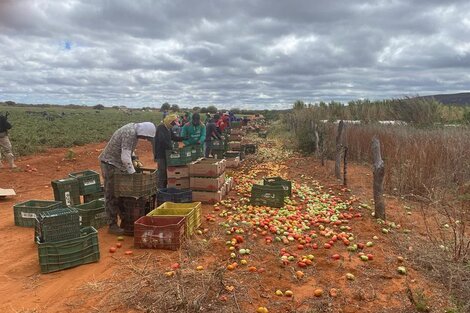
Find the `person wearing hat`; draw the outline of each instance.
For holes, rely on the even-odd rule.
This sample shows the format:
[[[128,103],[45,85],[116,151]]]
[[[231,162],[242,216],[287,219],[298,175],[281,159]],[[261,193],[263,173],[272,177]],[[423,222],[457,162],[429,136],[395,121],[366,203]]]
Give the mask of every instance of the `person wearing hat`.
[[[172,141],[182,141],[183,139],[175,134],[173,130],[174,125],[178,127],[180,125],[178,116],[175,114],[171,114],[166,116],[162,122],[158,126],[156,130],[156,134],[154,142],[153,150],[154,154],[154,159],[158,166],[157,187],[158,189],[167,188],[167,173],[166,150],[172,149]]]
[[[156,129],[154,124],[150,122],[144,122],[142,123],[130,123],[123,126],[115,131],[104,150],[99,157],[101,164],[101,169],[104,180],[105,210],[107,214],[109,227],[108,232],[113,234],[122,235],[124,230],[117,225],[117,218],[119,210],[119,198],[114,196],[114,181],[115,173],[125,173],[132,174],[136,172],[132,160],[132,155],[137,145],[139,139],[151,140],[155,137]]]
[[[181,135],[184,139],[183,142],[186,146],[197,145],[201,145],[204,143],[206,136],[206,130],[205,125],[201,122],[199,113],[194,113],[192,117],[192,121],[187,123],[183,126]]]

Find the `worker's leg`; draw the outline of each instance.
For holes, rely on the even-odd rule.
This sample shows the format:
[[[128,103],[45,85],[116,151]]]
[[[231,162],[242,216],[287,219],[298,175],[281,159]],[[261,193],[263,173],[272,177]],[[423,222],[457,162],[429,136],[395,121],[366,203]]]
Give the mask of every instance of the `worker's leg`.
[[[117,218],[119,211],[119,198],[114,196],[114,175],[117,168],[109,164],[101,162],[101,169],[104,180],[105,207],[105,209],[108,218],[109,232],[116,233],[122,233],[122,229],[119,228],[117,224]]]
[[[158,170],[157,175],[158,175],[157,180],[157,188],[159,189],[166,188],[167,186],[167,170],[166,159],[162,158],[163,159],[157,159]]]
[[[11,168],[15,168],[17,167],[14,162],[14,156],[12,152],[12,146],[8,136],[0,136],[0,150],[3,149],[4,151],[5,157],[7,160]],[[1,153],[0,155],[0,163],[1,161]]]

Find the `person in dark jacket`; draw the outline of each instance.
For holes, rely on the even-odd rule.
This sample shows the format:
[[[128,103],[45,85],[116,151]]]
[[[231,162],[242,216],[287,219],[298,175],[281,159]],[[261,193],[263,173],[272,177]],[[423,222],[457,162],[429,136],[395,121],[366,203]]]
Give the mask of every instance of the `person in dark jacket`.
[[[215,122],[217,120],[219,120],[219,116],[216,114],[213,118],[209,119],[206,125],[206,132],[204,152],[205,157],[208,158],[212,153],[212,143],[213,139],[217,139],[222,140],[221,135],[219,131]]]
[[[170,114],[159,124],[156,130],[156,134],[153,148],[154,150],[154,159],[158,166],[157,189],[167,188],[167,169],[166,150],[169,150],[173,148],[172,141],[180,141],[184,140],[173,132],[173,126],[179,126],[179,120],[177,114]]]

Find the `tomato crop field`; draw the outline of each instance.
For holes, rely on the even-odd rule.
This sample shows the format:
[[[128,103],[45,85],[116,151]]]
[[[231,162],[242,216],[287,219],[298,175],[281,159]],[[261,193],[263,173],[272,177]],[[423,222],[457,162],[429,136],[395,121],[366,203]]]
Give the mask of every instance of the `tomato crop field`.
[[[0,113],[9,112],[9,120],[13,126],[10,132],[10,139],[12,143],[15,155],[27,155],[32,153],[44,151],[46,148],[55,147],[71,147],[100,141],[108,140],[114,131],[127,123],[149,121],[157,124],[161,121],[162,115],[158,110],[122,110],[115,108],[106,108],[103,110],[96,110],[90,107],[71,108],[67,107],[29,107],[0,106]]]
[[[0,267],[0,312],[306,312],[459,312],[448,286],[431,275],[431,270],[415,260],[421,241],[426,240],[427,226],[422,216],[422,204],[390,195],[386,197],[387,221],[376,220],[373,216],[371,168],[350,163],[348,186],[344,186],[332,176],[333,162],[328,160],[323,167],[318,159],[288,150],[276,138],[262,139],[250,137],[259,147],[256,154],[248,156],[240,168],[228,170],[227,174],[235,179],[235,187],[225,200],[214,205],[203,205],[201,228],[177,251],[144,249],[134,249],[132,237],[124,237],[123,241],[108,233],[106,227],[99,229],[100,261],[49,274],[41,274],[38,263],[37,247],[33,242],[33,229],[14,226],[12,208],[15,203],[32,199],[52,199],[51,180],[66,177],[69,173],[89,169],[99,171],[98,156],[104,147],[105,133],[93,140],[70,144],[77,155],[72,159],[63,159],[69,148],[48,148],[43,151],[17,159],[19,170],[0,169],[0,188],[15,188],[17,196],[0,200],[0,235],[3,251]],[[251,186],[273,176],[280,176],[292,182],[292,194],[281,208],[249,205]],[[100,123],[106,124],[107,137],[120,125],[133,120],[158,121],[160,117],[153,112],[132,113],[129,117],[126,113],[114,111],[96,113],[92,110],[86,113],[88,129],[101,129]],[[151,145],[147,142],[140,142],[136,150],[144,165],[154,167]],[[10,110],[16,130],[23,113]],[[61,122],[60,117],[52,121],[41,121],[42,126]],[[439,231],[451,233],[453,227],[442,227]],[[80,130],[71,128],[71,138]],[[22,118],[39,121],[40,116]],[[23,169],[36,168],[32,173]]]

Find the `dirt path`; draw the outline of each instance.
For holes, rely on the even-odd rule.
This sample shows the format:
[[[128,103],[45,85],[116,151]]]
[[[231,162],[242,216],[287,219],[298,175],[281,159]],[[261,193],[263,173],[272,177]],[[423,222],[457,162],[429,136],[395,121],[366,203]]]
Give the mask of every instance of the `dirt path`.
[[[45,153],[18,159],[17,164],[21,169],[34,168],[38,171],[15,172],[5,169],[0,169],[0,188],[15,188],[18,196],[0,200],[0,239],[3,255],[0,261],[0,312],[131,312],[124,303],[115,302],[109,307],[108,295],[112,294],[117,283],[126,278],[121,276],[121,269],[129,265],[129,258],[122,253],[126,249],[132,249],[132,238],[126,237],[123,248],[113,255],[108,252],[108,248],[116,243],[116,237],[108,234],[105,227],[99,230],[99,238],[101,258],[99,262],[45,275],[40,274],[36,246],[33,242],[33,229],[16,227],[13,221],[13,207],[15,203],[31,199],[53,199],[53,194],[49,181],[65,177],[71,172],[89,169],[100,171],[97,158],[106,143],[100,143],[73,148],[77,159],[73,161],[63,161],[68,149],[53,149]],[[407,297],[407,289],[422,290],[432,299],[435,308],[440,309],[447,304],[431,290],[440,290],[418,271],[407,264],[408,276],[397,275],[397,253],[392,239],[380,233],[381,227],[375,223],[367,209],[357,210],[364,216],[352,222],[358,242],[366,242],[378,235],[377,245],[371,251],[374,255],[374,261],[362,263],[356,259],[348,260],[344,249],[340,252],[346,258],[340,263],[331,262],[330,256],[333,252],[318,250],[314,255],[319,261],[307,280],[300,283],[292,283],[291,270],[280,269],[275,255],[258,258],[259,263],[265,266],[266,274],[257,276],[254,282],[251,277],[240,276],[240,280],[257,287],[264,292],[249,293],[254,301],[242,303],[241,312],[255,312],[258,305],[273,305],[269,312],[300,312],[316,301],[312,290],[320,285],[327,293],[314,307],[320,312],[413,312],[413,307]],[[339,192],[342,188],[331,177],[331,166],[321,167],[314,159],[295,156],[284,162],[279,169],[288,177],[300,183],[312,184],[312,179],[318,180],[333,192]],[[352,193],[358,195],[364,203],[372,197],[369,168],[361,166],[351,166],[349,182]],[[163,270],[172,262],[180,258],[178,252],[158,250],[134,250],[134,259],[150,259]],[[408,228],[417,227],[415,215],[411,217],[407,216],[396,199],[388,199],[391,219]],[[223,238],[211,238],[219,241],[208,254],[204,264],[227,262]],[[153,165],[150,144],[138,145],[138,154],[146,165]],[[273,292],[278,288],[291,288],[295,295],[294,300],[273,298]],[[343,277],[346,272],[352,272],[358,278],[353,282],[349,282]],[[340,296],[334,298],[327,295],[330,288],[340,289]],[[279,247],[265,246],[258,249],[275,254]],[[216,229],[218,225],[204,221],[202,228]],[[205,205],[202,213],[215,213],[213,206]],[[227,307],[226,312],[232,312],[233,307]]]

